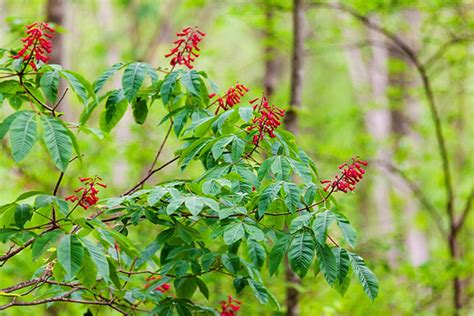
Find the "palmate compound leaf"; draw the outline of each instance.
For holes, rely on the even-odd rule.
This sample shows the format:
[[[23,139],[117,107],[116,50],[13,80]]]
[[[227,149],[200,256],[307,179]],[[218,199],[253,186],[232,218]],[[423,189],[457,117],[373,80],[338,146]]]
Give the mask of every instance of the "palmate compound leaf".
[[[313,235],[311,231],[307,229],[303,228],[294,233],[291,240],[288,252],[288,257],[290,265],[292,269],[296,274],[302,278],[305,276],[312,263],[314,256],[315,243]]]
[[[374,273],[366,266],[364,260],[358,255],[354,253],[348,252],[352,268],[354,271],[363,287],[364,291],[369,298],[373,300],[377,297],[379,285],[378,280]]]

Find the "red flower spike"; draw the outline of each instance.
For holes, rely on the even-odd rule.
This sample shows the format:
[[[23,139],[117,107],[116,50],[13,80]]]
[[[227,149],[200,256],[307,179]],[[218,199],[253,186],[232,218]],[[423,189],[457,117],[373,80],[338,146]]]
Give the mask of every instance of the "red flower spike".
[[[237,83],[236,83],[235,87],[231,87],[229,88],[224,96],[218,98],[215,102],[219,103],[216,109],[215,114],[217,115],[219,111],[221,108],[225,111],[231,108],[240,103],[241,99],[249,90],[248,88],[241,84]]]
[[[48,63],[49,59],[48,54],[52,53],[52,43],[51,38],[53,37],[54,29],[50,27],[47,23],[43,22],[36,22],[26,27],[27,31],[26,30],[27,37],[22,38],[23,48],[19,51],[17,55],[12,56],[13,59],[17,59],[22,57],[25,61],[29,60],[29,64],[36,72],[38,62]]]
[[[169,53],[164,56],[167,58],[172,57],[170,61],[170,65],[174,67],[177,65],[184,65],[190,69],[194,68],[192,64],[194,62],[195,58],[199,57],[200,47],[199,49],[198,45],[202,39],[206,34],[198,30],[198,28],[186,27],[180,32],[176,33],[176,36],[180,37],[178,40],[174,41],[175,47],[171,49]]]
[[[256,103],[257,99],[250,100],[250,104],[254,104],[253,108],[256,112],[255,116],[252,121],[253,124],[247,127],[247,131],[251,131],[257,128],[258,133],[253,136],[253,143],[257,146],[262,138],[267,134],[272,138],[276,137],[274,132],[281,124],[281,118],[285,115],[285,111],[275,106],[274,105],[270,106],[266,97],[264,95],[261,99],[260,103]]]
[[[241,307],[239,306],[243,303],[241,301],[233,299],[233,298],[230,294],[227,301],[221,301],[220,304],[221,308],[220,315],[223,316],[232,316],[236,315],[235,312],[239,311]]]
[[[343,164],[338,167],[341,171],[342,176],[336,175],[334,180],[322,180],[320,184],[327,184],[324,189],[327,193],[331,188],[331,192],[341,191],[345,193],[355,190],[355,185],[362,180],[365,171],[362,166],[367,167],[368,163],[359,159],[352,158],[352,162],[350,165],[346,163]]]
[[[73,191],[77,193],[82,191],[82,194],[80,196],[72,195],[66,197],[65,200],[73,202],[78,201],[78,205],[82,207],[82,208],[86,210],[90,207],[96,204],[99,200],[97,195],[100,191],[96,188],[96,184],[97,185],[104,188],[108,187],[104,184],[97,181],[103,181],[100,177],[96,176],[94,177],[79,178],[79,181],[83,183],[82,186]]]

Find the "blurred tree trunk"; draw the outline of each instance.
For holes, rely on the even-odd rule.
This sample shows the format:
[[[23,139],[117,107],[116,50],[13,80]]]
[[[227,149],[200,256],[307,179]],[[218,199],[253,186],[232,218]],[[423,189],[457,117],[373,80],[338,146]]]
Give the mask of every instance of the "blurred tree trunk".
[[[66,24],[67,4],[65,0],[48,0],[46,6],[47,21],[56,25],[67,28]],[[53,39],[52,37],[53,46],[53,50],[50,56],[49,64],[57,64],[61,65],[65,68],[67,68],[67,62],[65,42],[63,33],[55,32]],[[74,116],[68,103],[68,98],[64,98],[58,106],[57,110],[64,113],[63,119],[72,120]],[[65,93],[66,85],[65,80],[61,77],[58,91],[58,95],[61,96]]]
[[[371,108],[366,114],[365,120],[367,130],[376,144],[375,157],[375,161],[389,161],[392,154],[388,144],[391,132],[391,114],[389,108],[387,95],[388,85],[388,50],[386,45],[379,45],[385,38],[380,34],[370,29],[368,33],[369,40],[372,44],[371,49],[371,56],[368,66],[368,71],[369,79],[372,95],[372,103]],[[373,188],[373,204],[378,215],[378,226],[380,237],[388,237],[388,240],[393,240],[394,224],[390,199],[390,184],[385,174],[379,171],[374,175]],[[397,251],[393,242],[390,242],[387,257],[389,264],[393,267],[396,263]],[[368,18],[375,23],[378,23],[378,19],[375,15]]]
[[[129,165],[125,153],[126,148],[132,137],[131,128],[133,121],[129,108],[114,130],[116,142],[122,146],[117,147],[116,158],[112,166],[113,170],[113,183],[118,187],[125,188],[128,184],[128,177]],[[100,0],[98,8],[99,10],[98,15],[103,26],[102,33],[104,37],[104,41],[108,43],[107,48],[106,63],[108,68],[120,61],[120,48],[116,45],[117,29],[114,12],[114,8],[111,0]],[[132,34],[137,31],[137,24],[132,16],[130,19],[131,22],[128,33]],[[120,76],[114,76],[112,84],[115,89],[121,88]],[[132,15],[136,10],[136,5],[133,0],[130,5],[131,7],[129,11]]]
[[[275,9],[271,2],[272,1],[266,1],[264,5],[265,24],[264,35],[264,59],[265,63],[264,72],[263,82],[264,88],[264,92],[268,98],[270,100],[275,90],[277,80],[278,72],[277,53],[277,49],[275,45],[276,38],[275,33],[275,22],[274,13]]]
[[[154,65],[154,59],[156,56],[158,48],[160,44],[170,42],[173,31],[173,14],[180,5],[182,0],[174,0],[169,2],[168,2],[166,6],[163,6],[162,12],[160,15],[160,21],[155,31],[151,40],[147,46],[144,55],[143,60],[153,65]]]
[[[391,69],[389,81],[392,92],[390,95],[392,114],[392,129],[397,138],[405,143],[409,143],[410,148],[415,149],[423,147],[420,136],[415,130],[415,126],[420,122],[421,114],[421,105],[418,98],[412,95],[419,87],[419,83],[413,75],[405,62],[406,56],[397,48],[391,45],[390,50],[390,54],[391,62],[395,64]],[[418,201],[404,182],[397,178],[393,180],[402,201],[404,217],[406,223],[405,230],[405,244],[408,251],[408,257],[413,266],[418,266],[427,261],[429,256],[426,237],[423,232],[418,229],[416,225],[416,219],[420,206]],[[415,52],[419,51],[421,18],[420,14],[417,10],[411,9],[404,12],[404,19],[408,27],[409,32],[405,32],[403,36],[405,40],[412,48]],[[408,159],[415,159],[418,157],[409,157]]]
[[[344,39],[347,43],[346,56],[349,72],[358,103],[370,109],[366,112],[365,121],[366,129],[371,136],[376,146],[374,161],[388,161],[392,155],[388,145],[391,130],[391,115],[388,105],[387,93],[388,83],[388,50],[383,43],[381,35],[371,30],[368,31],[368,39],[371,44],[369,57],[365,60],[361,48],[350,48],[352,42],[361,36],[348,27],[344,27],[343,32]],[[392,211],[390,200],[390,185],[385,175],[378,169],[373,176],[373,191],[370,195],[372,205],[377,213],[377,232],[380,237],[393,234],[394,230]],[[395,265],[397,252],[392,242],[386,257],[390,265]],[[339,14],[340,21],[346,21],[345,15]],[[370,20],[376,21],[376,17],[371,15]],[[392,240],[391,236],[388,240]]]
[[[303,28],[304,18],[304,9],[303,0],[293,0],[293,7],[292,17],[293,21],[293,41],[291,67],[290,98],[290,106],[285,116],[284,122],[286,129],[295,134],[298,134],[298,124],[297,109],[301,107],[302,100],[303,78],[304,39],[304,32]],[[290,268],[287,259],[285,262],[285,272],[287,284],[286,294],[287,316],[295,316],[300,314],[299,301],[299,294],[297,289],[290,284],[300,284],[300,280]]]

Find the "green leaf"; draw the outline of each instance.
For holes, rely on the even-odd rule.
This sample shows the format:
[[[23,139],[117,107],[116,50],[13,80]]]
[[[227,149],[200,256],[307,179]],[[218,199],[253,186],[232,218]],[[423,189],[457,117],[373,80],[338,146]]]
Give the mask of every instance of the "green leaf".
[[[271,251],[269,257],[269,270],[270,276],[274,274],[277,271],[280,264],[289,246],[289,235],[284,235],[284,236],[278,239]]]
[[[49,71],[44,73],[41,77],[40,82],[40,86],[47,101],[51,103],[55,103],[57,101],[59,82],[59,72],[56,70],[52,70],[54,71]]]
[[[217,160],[222,154],[223,153],[225,148],[234,138],[233,136],[229,136],[227,137],[221,138],[216,141],[213,146],[211,150],[214,158],[215,159]]]
[[[160,95],[163,103],[166,107],[170,101],[171,95],[173,91],[177,81],[177,79],[180,73],[179,71],[175,71],[165,76],[163,83],[160,88]]]
[[[316,239],[319,243],[324,244],[326,241],[328,228],[335,219],[335,218],[334,214],[330,211],[329,210],[325,210],[324,212],[318,213],[313,223],[312,227],[315,234]]]
[[[82,266],[77,276],[83,285],[90,288],[94,285],[96,281],[97,273],[96,267],[90,256],[87,252],[85,252]]]
[[[156,69],[151,66],[151,65],[147,63],[143,63],[146,69],[147,73],[150,78],[153,85],[157,82],[159,78],[158,79],[158,74]]]
[[[261,283],[249,278],[248,283],[254,294],[254,295],[261,304],[267,304],[269,299],[268,292],[266,288]]]
[[[10,129],[10,142],[12,149],[12,154],[14,159],[17,163],[24,159],[31,150],[33,146],[37,139],[37,134],[36,113],[32,111],[24,111],[19,114],[11,124]]]
[[[296,274],[302,278],[306,275],[307,272],[310,267],[314,257],[314,250],[315,244],[314,239],[311,232],[306,229],[302,229],[293,234],[291,241],[288,252],[288,257],[290,265],[292,269]]]
[[[251,239],[248,239],[247,242],[249,256],[254,266],[258,269],[259,269],[263,266],[265,259],[266,255],[265,250],[262,245],[261,245],[257,242]]]
[[[84,254],[84,250],[82,245],[77,236],[69,234],[68,235],[64,235],[59,244],[57,250],[57,256],[59,264],[63,267],[67,275],[70,279],[75,276],[82,266]]]
[[[195,216],[199,215],[202,210],[203,206],[204,208],[204,203],[201,198],[196,196],[194,196],[186,198],[184,203],[191,213]]]
[[[61,71],[60,73],[62,77],[64,77],[69,84],[73,91],[75,92],[79,99],[84,105],[87,104],[88,96],[87,92],[88,88],[85,84],[88,82],[80,75],[76,73],[69,71]]]
[[[357,233],[350,223],[346,216],[341,213],[334,212],[335,218],[340,229],[345,239],[349,245],[353,248],[355,248],[357,241]]]
[[[140,257],[137,262],[137,266],[140,266],[147,261],[163,246],[166,241],[172,237],[175,231],[175,228],[170,228],[159,233],[157,237],[143,250]]]
[[[338,247],[332,248],[332,250],[336,260],[337,272],[337,282],[342,283],[348,274],[350,261],[349,256],[346,250],[342,248]]]
[[[258,217],[262,217],[272,202],[274,202],[276,198],[281,187],[281,183],[277,182],[278,183],[273,183],[268,186],[268,187],[264,189],[259,198],[258,207]]]
[[[182,197],[180,197],[173,199],[168,205],[166,211],[168,215],[170,215],[174,213],[183,203],[186,200]]]
[[[245,142],[239,138],[238,137],[234,137],[231,148],[231,157],[233,162],[239,162],[244,153],[245,147]]]
[[[185,88],[193,95],[199,97],[200,95],[201,85],[199,80],[200,78],[199,74],[194,70],[192,70],[183,73],[180,79]]]
[[[336,280],[337,276],[337,270],[336,259],[333,253],[326,243],[322,244],[316,241],[316,251],[317,257],[319,264],[320,269],[324,277],[329,284],[333,285]]]
[[[286,193],[284,198],[285,204],[290,212],[293,213],[297,211],[299,202],[300,202],[301,189],[295,184],[290,182],[284,182],[283,185],[284,192]]]
[[[25,111],[17,111],[19,112],[14,112],[14,113],[10,115],[6,118],[0,123],[0,142],[9,130],[11,125],[13,122],[18,116],[19,115]]]
[[[105,281],[110,282],[110,270],[106,255],[104,250],[98,246],[93,242],[87,239],[83,238],[82,241],[86,249],[89,254],[91,259],[97,268],[99,274],[103,277]]]
[[[68,165],[72,155],[73,145],[68,131],[61,123],[58,119],[52,117],[46,116],[41,116],[42,121],[44,130],[43,138],[46,146],[55,164],[60,170],[64,172]]]
[[[100,128],[106,132],[110,132],[118,123],[125,113],[127,109],[127,102],[124,95],[123,91],[120,89],[114,90],[112,94],[108,97],[106,102],[105,109],[102,113],[100,119]]]
[[[174,284],[176,289],[176,294],[178,298],[190,299],[193,295],[198,285],[195,279],[197,278],[193,277],[186,277],[184,278],[180,278],[175,280]]]
[[[37,260],[40,256],[52,246],[63,233],[62,231],[56,230],[54,231],[47,232],[43,235],[42,235],[36,239],[35,240],[32,246],[32,257],[33,261]]]
[[[234,223],[227,226],[226,227],[224,233],[224,241],[227,245],[231,245],[243,238],[245,234],[244,228],[241,222],[237,222],[239,223]]]
[[[251,107],[239,107],[238,111],[240,116],[244,121],[245,122],[247,122],[251,120],[253,116],[253,108]]]
[[[365,264],[364,260],[358,255],[354,253],[349,252],[349,254],[351,265],[354,271],[363,287],[364,291],[369,298],[373,300],[377,297],[378,293],[379,284],[377,279],[375,275]]]
[[[163,187],[158,187],[160,186],[152,188],[148,195],[147,200],[148,204],[151,206],[152,206],[156,205],[167,192]]]
[[[248,238],[251,239],[258,241],[263,241],[265,238],[264,232],[258,227],[253,225],[251,225],[244,223],[244,227],[248,234]]]
[[[33,214],[33,210],[30,204],[20,204],[16,206],[14,217],[15,219],[15,223],[17,227],[22,228],[26,222],[30,220]]]
[[[131,102],[138,92],[144,80],[146,72],[146,68],[144,64],[140,62],[135,62],[128,65],[125,69],[122,79],[122,87],[125,95],[129,102]]]
[[[195,280],[198,286],[200,291],[204,296],[207,299],[209,299],[209,290],[206,284],[201,279],[197,278],[195,278]]]
[[[137,101],[132,103],[132,108],[133,112],[132,112],[136,123],[141,125],[144,124],[148,114],[148,110],[147,103],[146,99],[137,99]]]
[[[99,77],[93,84],[94,93],[98,93],[103,87],[108,79],[114,75],[124,64],[122,63],[116,63],[110,68],[103,72]]]

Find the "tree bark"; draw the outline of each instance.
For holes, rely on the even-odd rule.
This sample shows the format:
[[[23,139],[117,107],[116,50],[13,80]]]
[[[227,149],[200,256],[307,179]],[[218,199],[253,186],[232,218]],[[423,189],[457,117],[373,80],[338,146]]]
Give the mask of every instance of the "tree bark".
[[[285,120],[284,121],[286,129],[294,134],[298,134],[298,124],[297,109],[301,107],[302,102],[303,80],[304,37],[304,9],[303,0],[293,0],[293,7],[292,17],[293,21],[293,41],[291,67],[290,100],[290,107],[285,116]],[[296,316],[300,314],[299,301],[299,294],[297,289],[291,285],[287,287],[286,294],[287,316]],[[290,284],[299,284],[301,281],[292,271],[287,262],[286,261],[285,270],[286,281]]]
[[[265,22],[264,39],[264,61],[265,61],[263,82],[264,88],[264,93],[270,101],[275,90],[278,75],[277,50],[275,43],[276,38],[275,33],[275,28],[274,7],[270,1],[267,1],[264,5]]]

